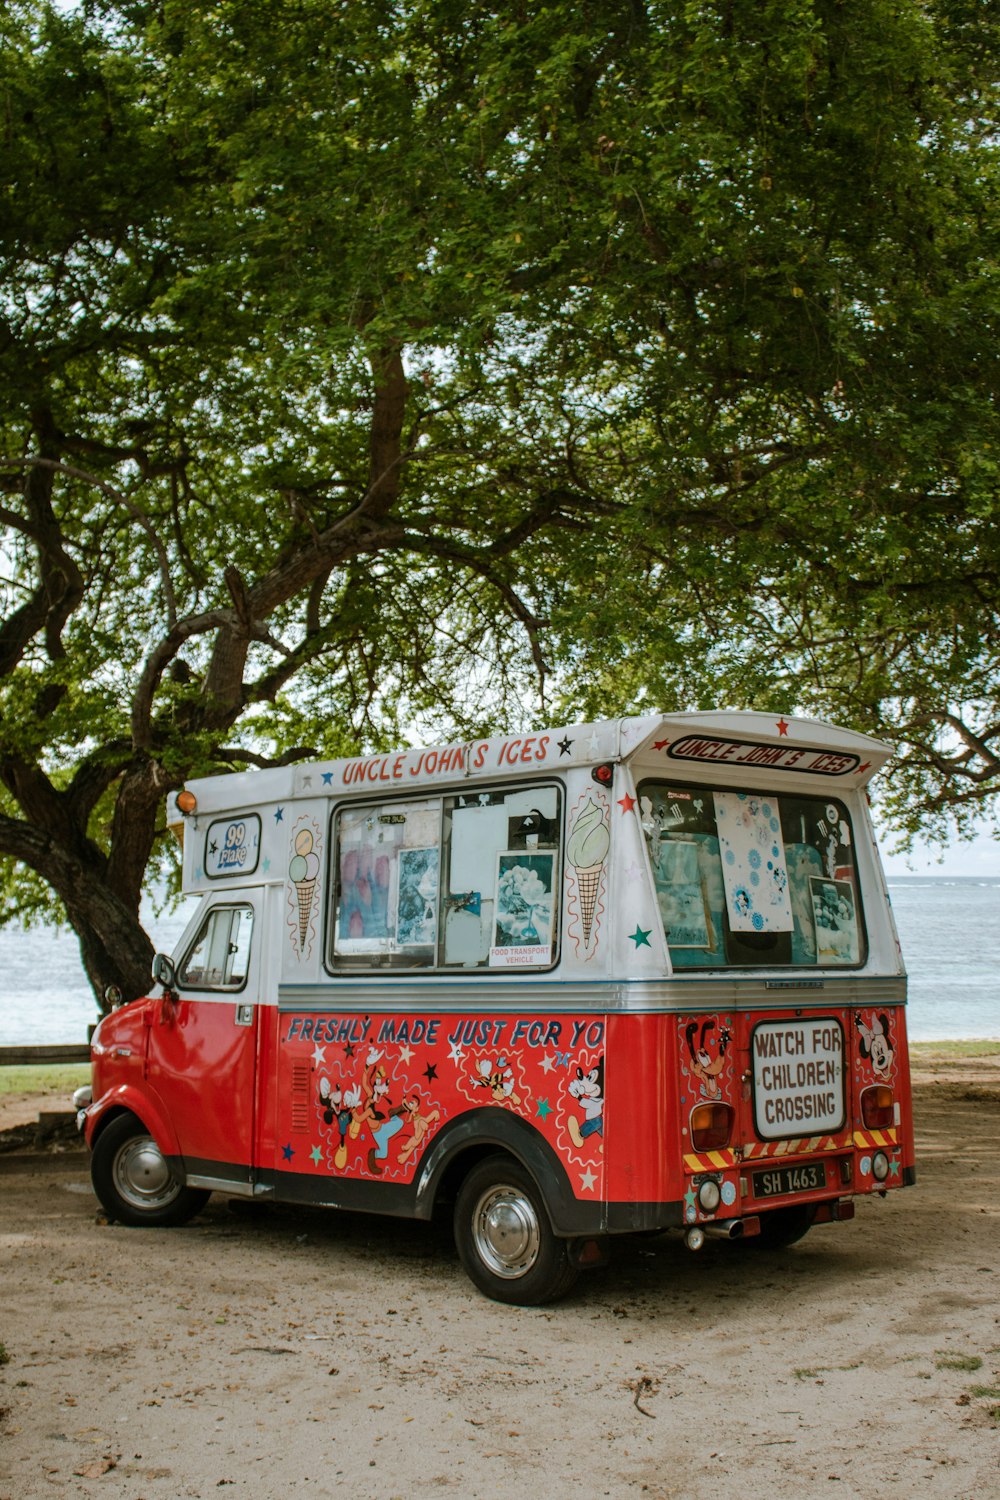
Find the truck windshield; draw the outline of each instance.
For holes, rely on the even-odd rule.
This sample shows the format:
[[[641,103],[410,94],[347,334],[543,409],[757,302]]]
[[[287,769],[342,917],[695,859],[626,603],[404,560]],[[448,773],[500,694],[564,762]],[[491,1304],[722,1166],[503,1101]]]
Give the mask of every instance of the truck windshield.
[[[650,856],[659,910],[674,967],[820,966],[857,967],[866,958],[866,937],[855,869],[855,844],[847,808],[835,798],[767,794],[647,781],[639,787],[641,818]]]

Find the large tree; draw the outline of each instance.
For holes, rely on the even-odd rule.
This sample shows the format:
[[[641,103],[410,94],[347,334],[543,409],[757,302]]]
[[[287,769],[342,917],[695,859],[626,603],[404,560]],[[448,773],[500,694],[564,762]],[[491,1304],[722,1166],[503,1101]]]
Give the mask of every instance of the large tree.
[[[93,987],[144,988],[150,954],[136,911],[166,792],[191,774],[301,752],[371,748],[408,735],[482,732],[505,715],[621,711],[645,702],[762,702],[816,708],[909,737],[899,822],[947,807],[993,794],[996,699],[996,416],[995,21],[971,0],[792,3],[466,5],[455,0],[165,4],[11,5],[0,72],[7,190],[0,199],[0,712],[0,840],[8,914],[59,904],[76,930]],[[971,755],[955,757],[926,730],[950,725]]]

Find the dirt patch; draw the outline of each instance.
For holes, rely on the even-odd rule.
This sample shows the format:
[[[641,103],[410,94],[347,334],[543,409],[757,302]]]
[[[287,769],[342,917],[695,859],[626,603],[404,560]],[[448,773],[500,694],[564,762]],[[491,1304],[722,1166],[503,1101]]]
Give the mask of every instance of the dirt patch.
[[[1000,1213],[1000,1070],[972,1077],[968,1060],[957,1060],[948,1074],[917,1072],[918,1187],[861,1203],[854,1223],[820,1227],[789,1252],[766,1254],[713,1243],[694,1256],[673,1238],[633,1240],[618,1244],[612,1265],[581,1279],[568,1301],[546,1310],[507,1309],[479,1298],[461,1273],[447,1228],[298,1209],[232,1213],[221,1197],[184,1230],[138,1231],[103,1224],[90,1190],[85,1153],[0,1159],[0,1242],[10,1291],[0,1326],[9,1361],[0,1371],[0,1500],[100,1495],[129,1500],[205,1499],[224,1490],[253,1497],[348,1493],[357,1500],[442,1495],[485,1497],[528,1485],[555,1497],[688,1497],[711,1491],[759,1500],[802,1496],[959,1500],[1000,1492],[1000,1301],[996,1251]]]

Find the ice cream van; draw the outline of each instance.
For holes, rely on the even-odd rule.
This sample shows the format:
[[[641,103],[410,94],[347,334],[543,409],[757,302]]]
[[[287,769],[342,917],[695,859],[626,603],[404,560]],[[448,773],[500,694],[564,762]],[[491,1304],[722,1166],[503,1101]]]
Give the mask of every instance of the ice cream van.
[[[888,1195],[915,1180],[903,965],[864,791],[891,751],[882,742],[819,722],[757,713],[715,712],[638,717],[193,781],[176,797],[172,815],[183,830],[183,888],[201,900],[173,957],[157,956],[154,994],[114,1008],[93,1035],[93,1094],[81,1110],[96,1191],[110,1218],[132,1225],[179,1225],[200,1210],[210,1194],[424,1218],[450,1212],[462,1264],[477,1287],[499,1301],[533,1305],[559,1297],[583,1268],[604,1262],[616,1235],[676,1230],[696,1250],[709,1235],[776,1252],[818,1225],[852,1219],[858,1196]]]

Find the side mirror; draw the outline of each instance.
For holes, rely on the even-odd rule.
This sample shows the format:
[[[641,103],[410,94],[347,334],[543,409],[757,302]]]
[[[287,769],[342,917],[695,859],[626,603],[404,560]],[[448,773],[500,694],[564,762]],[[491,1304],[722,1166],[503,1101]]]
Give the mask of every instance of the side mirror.
[[[165,991],[170,992],[175,989],[177,981],[176,971],[170,957],[161,953],[157,953],[154,958],[152,968],[152,976],[155,982],[161,985]]]
[[[109,1010],[114,1010],[120,1007],[123,1002],[123,997],[121,989],[115,984],[112,983],[107,985],[104,991],[104,998]]]

